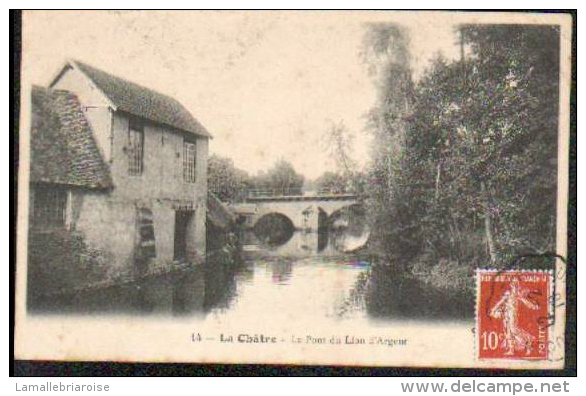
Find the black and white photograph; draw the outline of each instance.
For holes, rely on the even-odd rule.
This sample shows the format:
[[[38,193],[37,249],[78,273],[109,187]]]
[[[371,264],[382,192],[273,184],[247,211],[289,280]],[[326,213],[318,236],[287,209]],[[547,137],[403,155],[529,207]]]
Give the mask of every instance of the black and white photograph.
[[[363,366],[557,369],[564,368],[568,170],[572,21],[570,15],[538,13],[367,11],[38,11],[22,13],[21,99],[15,355],[19,359],[349,365]]]

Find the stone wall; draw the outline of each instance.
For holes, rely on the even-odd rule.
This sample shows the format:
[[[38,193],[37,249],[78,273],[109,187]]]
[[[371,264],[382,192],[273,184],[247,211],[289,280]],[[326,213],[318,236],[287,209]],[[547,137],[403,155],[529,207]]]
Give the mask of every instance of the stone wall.
[[[152,210],[155,237],[156,257],[151,263],[151,267],[162,267],[173,261],[175,236],[175,214],[178,209],[194,211],[187,225],[186,240],[186,259],[196,262],[204,259],[206,251],[206,212],[208,139],[197,137],[196,141],[196,183],[183,181],[183,143],[186,133],[173,128],[144,120],[143,173],[134,177],[128,173],[128,132],[130,115],[119,111],[115,112],[109,107],[109,100],[78,70],[69,68],[65,71],[51,88],[69,90],[78,96],[93,130],[100,150],[110,169],[114,186],[112,190],[99,192],[82,189],[71,189],[67,219],[68,228],[82,234],[89,244],[103,251],[112,258],[111,272],[123,272],[132,269],[138,237],[137,226],[137,206]]]

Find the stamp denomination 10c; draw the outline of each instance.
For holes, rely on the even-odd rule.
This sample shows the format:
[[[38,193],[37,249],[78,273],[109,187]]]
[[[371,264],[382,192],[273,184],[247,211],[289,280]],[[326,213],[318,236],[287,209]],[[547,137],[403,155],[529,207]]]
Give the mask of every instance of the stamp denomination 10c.
[[[550,271],[533,271],[511,270],[504,271],[486,270],[477,270],[476,338],[476,358],[481,359],[517,359],[540,360],[548,359],[549,333],[549,319],[551,315],[551,297],[552,277]]]

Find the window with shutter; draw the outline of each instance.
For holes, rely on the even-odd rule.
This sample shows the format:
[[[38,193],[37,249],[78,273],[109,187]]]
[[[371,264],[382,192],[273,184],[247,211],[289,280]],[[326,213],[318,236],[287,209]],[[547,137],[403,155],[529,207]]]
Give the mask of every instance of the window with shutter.
[[[191,183],[195,183],[196,179],[196,146],[195,141],[185,139],[183,145],[183,177],[185,182]]]
[[[129,123],[128,144],[129,165],[128,170],[129,174],[135,176],[140,176],[143,171],[144,138],[144,125],[139,120],[131,118]]]

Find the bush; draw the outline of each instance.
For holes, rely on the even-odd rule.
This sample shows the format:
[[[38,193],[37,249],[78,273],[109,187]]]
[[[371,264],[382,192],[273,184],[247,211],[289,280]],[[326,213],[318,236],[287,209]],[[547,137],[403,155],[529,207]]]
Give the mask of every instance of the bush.
[[[417,261],[412,268],[412,272],[415,277],[427,285],[431,286],[440,291],[452,293],[474,292],[474,276],[475,266],[471,263],[460,263],[453,261],[449,261],[445,259],[441,259],[431,266],[428,262]]]
[[[107,272],[106,259],[100,251],[88,247],[81,235],[62,230],[47,232],[32,231],[29,235],[28,260],[28,296],[33,302],[37,299],[50,294],[66,292],[91,283],[105,280]]]

